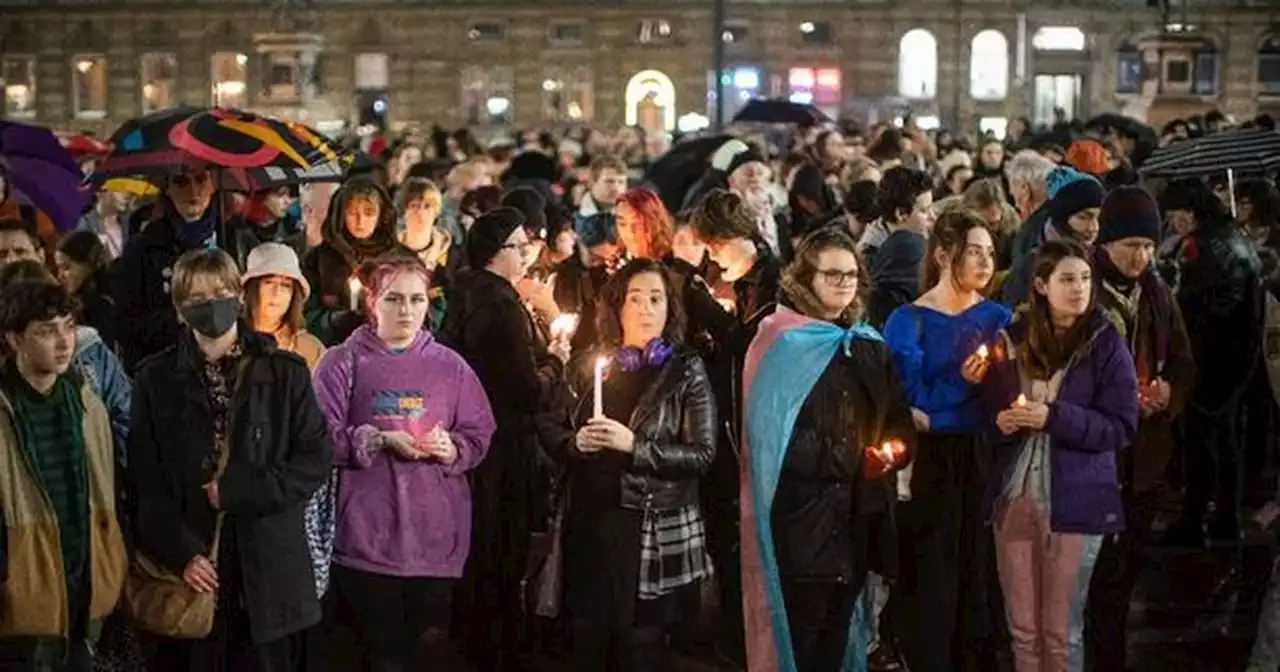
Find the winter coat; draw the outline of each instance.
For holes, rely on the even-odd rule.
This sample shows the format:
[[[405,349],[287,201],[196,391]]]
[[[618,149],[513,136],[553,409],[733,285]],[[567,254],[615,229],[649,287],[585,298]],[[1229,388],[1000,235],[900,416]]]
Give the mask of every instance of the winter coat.
[[[120,361],[94,328],[79,325],[76,331],[76,347],[74,363],[80,374],[102,401],[107,410],[112,430],[117,468],[122,471],[127,465],[127,452],[129,436],[130,411],[133,386]]]
[[[682,347],[662,365],[658,374],[641,395],[631,416],[625,423],[636,436],[630,465],[621,475],[621,508],[648,511],[666,511],[699,505],[699,479],[710,470],[716,451],[717,424],[715,402],[705,367],[700,357]],[[584,383],[578,389],[579,402],[571,414],[552,419],[545,429],[546,449],[551,458],[572,473],[575,468],[598,456],[577,451],[575,440],[577,428],[585,424],[592,414],[592,375],[574,376]],[[569,363],[574,370],[585,372],[593,365],[594,357],[584,357]]]
[[[1090,334],[1068,363],[1056,400],[1051,403],[1044,431],[1050,437],[1050,525],[1052,532],[1098,535],[1122,531],[1125,523],[1116,453],[1129,447],[1137,434],[1139,417],[1135,365],[1124,340],[1105,317],[1095,312],[1090,318]],[[1018,457],[1032,433],[1026,429],[1007,436],[994,427],[997,413],[1011,407],[1021,392],[1018,360],[1003,356],[1006,348],[998,344],[983,383],[984,404],[989,421],[987,435],[995,453],[993,477],[989,479],[985,510],[990,521],[1012,477]],[[1027,347],[1028,327],[1027,319],[1016,319],[1003,334],[1016,348]]]
[[[890,509],[895,498],[890,477],[867,481],[862,474],[864,449],[894,437],[904,442],[910,455],[914,450],[915,432],[910,413],[911,407],[887,348],[881,343],[858,339],[851,341],[849,355],[838,350],[802,404],[783,462],[771,514],[780,575],[787,578],[843,583],[860,583],[864,577],[856,575],[857,559],[872,554],[877,571],[888,571],[896,548]],[[853,534],[855,526],[867,526],[872,532],[866,535]]]
[[[406,349],[395,351],[382,342],[370,326],[362,326],[343,343],[327,351],[315,371],[316,392],[328,426],[339,476],[337,529],[333,559],[337,565],[386,576],[456,578],[461,576],[471,545],[471,492],[467,475],[486,458],[494,428],[493,415],[478,378],[462,357],[437,341],[430,333],[422,330]],[[458,451],[457,461],[447,466],[436,460],[404,460],[391,449],[377,449],[376,442],[381,432],[402,431],[420,439],[438,425],[448,432]]]
[[[231,234],[227,251],[231,254],[242,271],[246,270],[248,258],[252,250],[263,243],[270,242],[282,243],[292,248],[301,260],[306,252],[305,232],[297,230],[296,218],[287,215],[265,227],[256,224],[241,216],[230,218],[226,225]]]
[[[913,231],[897,230],[888,236],[867,265],[871,281],[871,294],[868,302],[867,319],[870,324],[878,329],[882,329],[890,314],[900,306],[913,302],[921,293],[921,272],[927,249],[927,239],[922,235]]]
[[[242,365],[228,418],[229,462],[218,484],[221,507],[234,529],[243,582],[243,596],[253,642],[268,642],[303,630],[320,621],[321,612],[316,593],[303,512],[313,493],[329,476],[331,453],[325,418],[316,402],[308,369],[298,356],[277,350],[274,339],[253,332],[241,323]],[[137,376],[132,412],[129,466],[138,501],[135,523],[138,547],[171,571],[180,574],[194,556],[208,555],[217,517],[204,488],[209,478],[208,457],[214,453],[215,425],[203,373],[204,359],[192,336],[186,332],[177,344],[144,361]]]

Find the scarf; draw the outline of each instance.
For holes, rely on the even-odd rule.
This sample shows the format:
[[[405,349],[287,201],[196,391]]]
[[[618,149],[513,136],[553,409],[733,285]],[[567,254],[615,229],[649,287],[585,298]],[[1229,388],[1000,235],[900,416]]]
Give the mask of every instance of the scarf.
[[[745,429],[742,446],[741,493],[741,545],[748,666],[754,672],[797,672],[773,540],[771,510],[785,456],[801,406],[840,347],[848,353],[855,339],[882,342],[880,334],[861,321],[846,329],[831,322],[812,319],[784,306],[763,320],[747,354],[744,368]],[[869,634],[867,605],[860,594],[849,627],[849,635],[841,671],[865,670]]]
[[[1099,272],[1101,288],[1106,293],[1104,311],[1108,313],[1113,324],[1130,345],[1141,378],[1144,374],[1152,378],[1161,375],[1169,354],[1173,323],[1173,307],[1170,300],[1171,294],[1158,275],[1149,267],[1137,279],[1130,278],[1120,271],[1101,247],[1096,247],[1093,252],[1094,264]],[[1145,348],[1137,341],[1143,310],[1147,313],[1147,320],[1152,326],[1151,340],[1155,369],[1149,372],[1141,370],[1147,365],[1139,356]],[[1117,313],[1121,320],[1117,323]]]

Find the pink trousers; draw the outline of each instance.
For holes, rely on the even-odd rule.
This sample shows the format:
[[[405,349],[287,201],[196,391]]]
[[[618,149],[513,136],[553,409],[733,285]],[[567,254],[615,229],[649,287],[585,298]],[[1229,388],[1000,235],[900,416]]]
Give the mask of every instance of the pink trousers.
[[[994,532],[999,576],[1004,595],[1017,672],[1074,672],[1083,669],[1083,620],[1090,579],[1102,540],[1102,536],[1056,533],[1051,532],[1049,522],[1030,496],[1019,496],[1002,504],[997,514]]]

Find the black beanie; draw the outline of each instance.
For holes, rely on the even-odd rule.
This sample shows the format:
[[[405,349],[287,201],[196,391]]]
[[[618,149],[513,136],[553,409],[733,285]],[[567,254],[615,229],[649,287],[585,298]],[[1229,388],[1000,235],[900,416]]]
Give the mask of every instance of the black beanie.
[[[508,192],[501,202],[502,205],[519,210],[525,217],[525,228],[530,234],[530,238],[545,238],[547,225],[546,208],[546,200],[536,191],[527,187],[519,187]]]
[[[1099,219],[1100,230],[1095,244],[1099,245],[1129,238],[1145,238],[1159,244],[1161,238],[1162,222],[1159,209],[1154,199],[1146,190],[1136,186],[1121,186],[1109,193],[1102,204]]]
[[[509,207],[500,207],[479,217],[468,231],[466,238],[466,250],[469,266],[474,269],[482,269],[500,252],[513,232],[525,224],[525,217],[519,210]]]
[[[1070,217],[1081,211],[1091,208],[1099,208],[1104,200],[1105,193],[1100,182],[1090,176],[1083,175],[1061,187],[1047,203],[1047,207],[1052,224],[1061,231],[1067,231]]]
[[[764,156],[753,146],[748,146],[748,149],[737,154],[731,159],[725,171],[725,176],[730,176],[740,167],[746,164],[755,162],[762,163],[766,163]]]

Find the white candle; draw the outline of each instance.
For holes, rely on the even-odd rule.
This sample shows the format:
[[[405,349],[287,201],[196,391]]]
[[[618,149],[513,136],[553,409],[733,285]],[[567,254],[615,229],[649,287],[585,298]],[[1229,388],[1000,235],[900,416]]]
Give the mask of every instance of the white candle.
[[[601,356],[596,359],[594,375],[594,389],[593,418],[604,418],[603,405],[603,392],[602,387],[604,370],[609,365],[609,358]]]
[[[572,313],[563,313],[552,321],[550,325],[550,331],[553,339],[571,336],[575,332],[578,325],[579,315]]]
[[[989,355],[989,349],[985,344],[981,344],[978,348],[975,354],[979,358],[985,360]]]
[[[1026,396],[1020,393],[1015,401],[1015,406],[1021,407],[1026,406],[1028,402]]]
[[[353,311],[359,311],[359,295],[362,285],[359,279],[353,276],[348,283],[349,300],[350,310]]]

